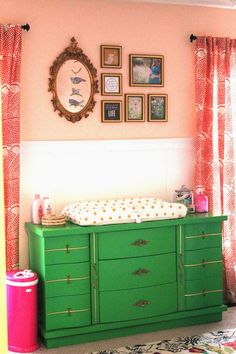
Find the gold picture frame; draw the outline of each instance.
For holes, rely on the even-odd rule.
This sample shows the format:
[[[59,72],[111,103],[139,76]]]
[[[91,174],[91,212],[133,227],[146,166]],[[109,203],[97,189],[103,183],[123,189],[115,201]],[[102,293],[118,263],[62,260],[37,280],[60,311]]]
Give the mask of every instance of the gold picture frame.
[[[164,86],[164,56],[160,55],[155,55],[129,54],[129,76],[130,86],[143,86],[156,87],[160,87]]]
[[[102,73],[101,76],[101,94],[104,95],[112,96],[115,95],[122,95],[122,74],[112,73]]]
[[[168,120],[168,95],[166,94],[148,94],[148,122],[167,122]]]
[[[145,95],[143,94],[125,94],[125,121],[128,122],[144,122],[145,120]]]
[[[101,68],[122,68],[122,47],[117,45],[102,45],[100,46],[101,54]]]
[[[123,113],[122,115],[123,109],[123,102],[120,100],[102,100],[101,103],[101,121],[104,123],[118,123],[123,121]]]
[[[90,60],[83,52],[75,38],[73,36],[70,41],[70,45],[61,53],[57,57],[50,68],[49,87],[48,91],[52,92],[52,98],[51,100],[55,111],[58,111],[59,116],[64,117],[70,122],[74,123],[80,120],[84,117],[87,118],[94,108],[96,103],[94,96],[98,91],[97,69],[92,64]]]

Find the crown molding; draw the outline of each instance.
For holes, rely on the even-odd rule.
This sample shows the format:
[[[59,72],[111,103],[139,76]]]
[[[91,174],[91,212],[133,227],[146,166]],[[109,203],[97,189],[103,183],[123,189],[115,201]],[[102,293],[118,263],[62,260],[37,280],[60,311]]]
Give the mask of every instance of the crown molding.
[[[170,5],[175,5],[196,6],[207,7],[222,8],[227,9],[236,10],[236,0],[200,0],[202,1],[196,0],[120,0],[123,1],[133,2],[148,3],[152,3]]]

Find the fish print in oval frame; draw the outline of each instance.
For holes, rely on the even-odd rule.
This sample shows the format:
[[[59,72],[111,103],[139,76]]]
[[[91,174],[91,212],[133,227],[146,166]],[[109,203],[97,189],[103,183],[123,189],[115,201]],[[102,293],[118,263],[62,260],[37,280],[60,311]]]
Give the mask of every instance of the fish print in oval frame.
[[[65,49],[56,59],[50,69],[49,88],[53,95],[52,101],[55,111],[58,110],[60,116],[64,116],[68,121],[75,122],[80,120],[84,117],[87,118],[90,112],[92,112],[96,102],[94,98],[95,93],[98,93],[98,80],[96,80],[97,72],[88,58],[78,46],[77,42],[73,36],[70,46]]]

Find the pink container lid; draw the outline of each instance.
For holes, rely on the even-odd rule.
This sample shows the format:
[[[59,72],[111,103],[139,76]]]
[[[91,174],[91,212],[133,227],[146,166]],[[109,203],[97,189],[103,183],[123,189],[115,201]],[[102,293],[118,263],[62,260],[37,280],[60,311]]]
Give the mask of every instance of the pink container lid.
[[[18,270],[8,271],[6,274],[7,283],[12,282],[20,283],[32,282],[33,282],[39,279],[36,273],[31,271],[31,270],[26,269],[22,270],[20,269]]]

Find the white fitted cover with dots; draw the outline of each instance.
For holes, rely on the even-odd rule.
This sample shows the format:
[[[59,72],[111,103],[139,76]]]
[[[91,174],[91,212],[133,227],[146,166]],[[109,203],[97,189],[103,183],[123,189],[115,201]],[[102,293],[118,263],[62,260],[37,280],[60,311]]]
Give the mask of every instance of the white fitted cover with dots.
[[[139,222],[155,220],[172,219],[185,217],[187,213],[187,209],[185,205],[178,203],[171,203],[163,201],[161,199],[149,197],[144,197],[140,198],[131,198],[95,201],[83,201],[70,204],[64,207],[62,213],[66,218],[67,220],[79,225],[101,225],[121,223]]]

